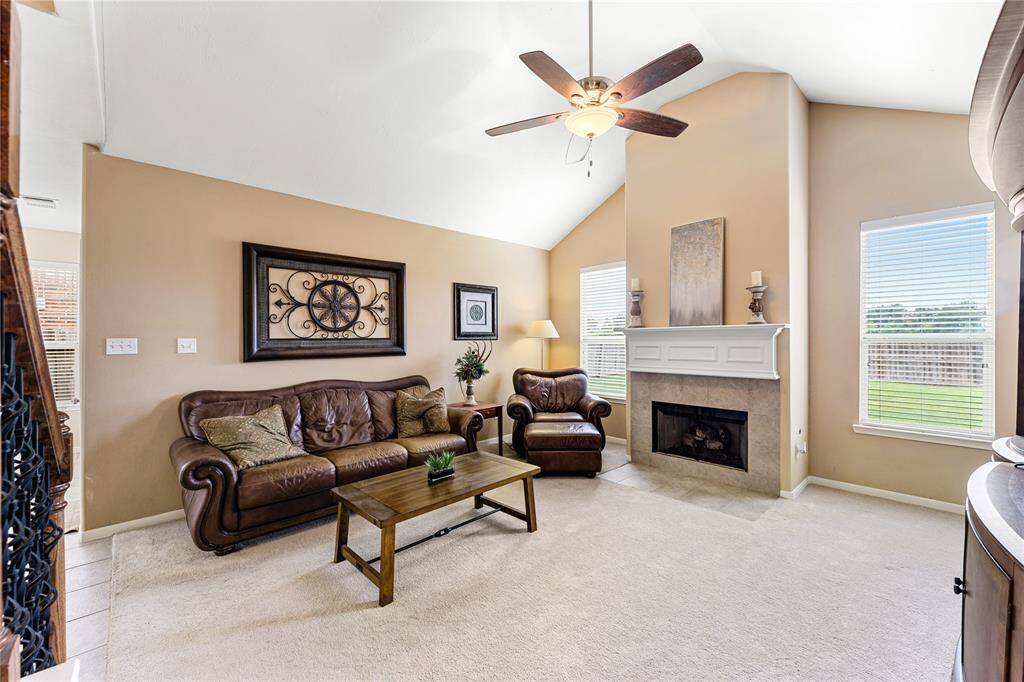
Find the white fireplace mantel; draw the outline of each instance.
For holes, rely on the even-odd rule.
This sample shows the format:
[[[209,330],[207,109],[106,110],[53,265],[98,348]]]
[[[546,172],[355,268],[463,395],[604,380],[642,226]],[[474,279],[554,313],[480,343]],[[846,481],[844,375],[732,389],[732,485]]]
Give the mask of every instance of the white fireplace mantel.
[[[778,380],[776,339],[789,324],[751,324],[747,325],[724,325],[626,328],[627,371]]]

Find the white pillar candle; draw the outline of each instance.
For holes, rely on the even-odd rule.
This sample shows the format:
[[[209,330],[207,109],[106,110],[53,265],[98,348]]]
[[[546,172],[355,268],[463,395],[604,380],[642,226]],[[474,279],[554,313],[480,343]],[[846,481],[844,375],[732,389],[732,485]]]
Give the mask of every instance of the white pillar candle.
[[[753,271],[751,274],[751,286],[763,286],[762,275],[762,271]]]
[[[630,291],[640,291],[640,278],[631,278]]]

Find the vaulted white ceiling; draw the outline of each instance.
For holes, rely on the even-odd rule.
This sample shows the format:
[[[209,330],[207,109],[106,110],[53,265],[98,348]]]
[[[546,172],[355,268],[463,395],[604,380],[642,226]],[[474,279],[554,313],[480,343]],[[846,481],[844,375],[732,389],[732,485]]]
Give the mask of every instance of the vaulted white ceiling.
[[[81,164],[83,143],[101,144],[103,135],[99,71],[92,27],[93,7],[89,2],[59,2],[60,17],[15,4],[22,30],[21,193],[26,195],[57,199],[56,208],[39,208],[21,203],[22,221],[29,227],[74,231],[81,230]]]
[[[50,122],[25,135],[101,142],[106,153],[409,220],[540,247],[550,248],[624,182],[624,129],[614,129],[594,143],[594,170],[588,180],[584,166],[564,163],[569,133],[559,124],[491,139],[482,133],[488,127],[565,109],[565,102],[518,62],[520,52],[543,49],[577,77],[586,74],[586,3],[574,2],[217,2],[99,2],[91,13],[58,1],[59,18],[35,16],[26,28],[26,58],[73,61],[75,70],[93,70],[88,83],[62,83],[50,67],[26,76],[26,113],[59,105],[68,121]],[[811,101],[958,113],[967,113],[976,72],[1001,3],[913,2],[598,2],[595,9],[595,72],[614,80],[675,47],[691,41],[705,56],[703,65],[632,104],[651,109],[741,70],[789,72]],[[39,35],[59,36],[53,24],[67,21],[69,37],[48,52],[40,47]],[[23,192],[46,195],[44,178],[24,179]],[[71,114],[61,100],[69,96],[86,109],[92,93],[92,109]],[[37,167],[59,176],[62,168],[42,157]],[[83,44],[95,48],[93,55],[80,55]]]

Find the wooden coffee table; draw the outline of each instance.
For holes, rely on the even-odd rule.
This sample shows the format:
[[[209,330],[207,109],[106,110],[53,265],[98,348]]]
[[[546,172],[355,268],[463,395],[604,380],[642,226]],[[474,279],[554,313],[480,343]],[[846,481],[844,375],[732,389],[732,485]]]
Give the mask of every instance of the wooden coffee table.
[[[524,521],[529,533],[537,530],[536,510],[532,478],[541,471],[539,467],[523,462],[482,453],[471,453],[455,457],[455,477],[428,485],[425,467],[420,466],[333,488],[332,493],[338,501],[338,516],[334,558],[335,564],[346,558],[379,588],[379,606],[385,606],[393,601],[395,562],[395,554],[434,538],[443,536],[458,528],[500,511]],[[475,508],[489,507],[493,510],[478,515],[397,549],[395,545],[395,527],[398,523],[471,497],[475,498]],[[350,512],[354,512],[382,530],[380,556],[367,561],[348,546]],[[505,505],[483,495],[487,491],[510,484],[522,480],[526,512]],[[370,565],[378,561],[380,566],[379,570]]]

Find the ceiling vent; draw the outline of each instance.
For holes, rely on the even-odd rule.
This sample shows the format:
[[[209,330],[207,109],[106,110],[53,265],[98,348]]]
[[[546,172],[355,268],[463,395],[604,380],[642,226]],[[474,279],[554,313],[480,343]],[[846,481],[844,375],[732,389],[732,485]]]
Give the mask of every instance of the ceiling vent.
[[[30,206],[35,208],[52,209],[57,209],[57,200],[52,198],[25,195],[21,195],[20,199],[24,204],[26,206]]]

